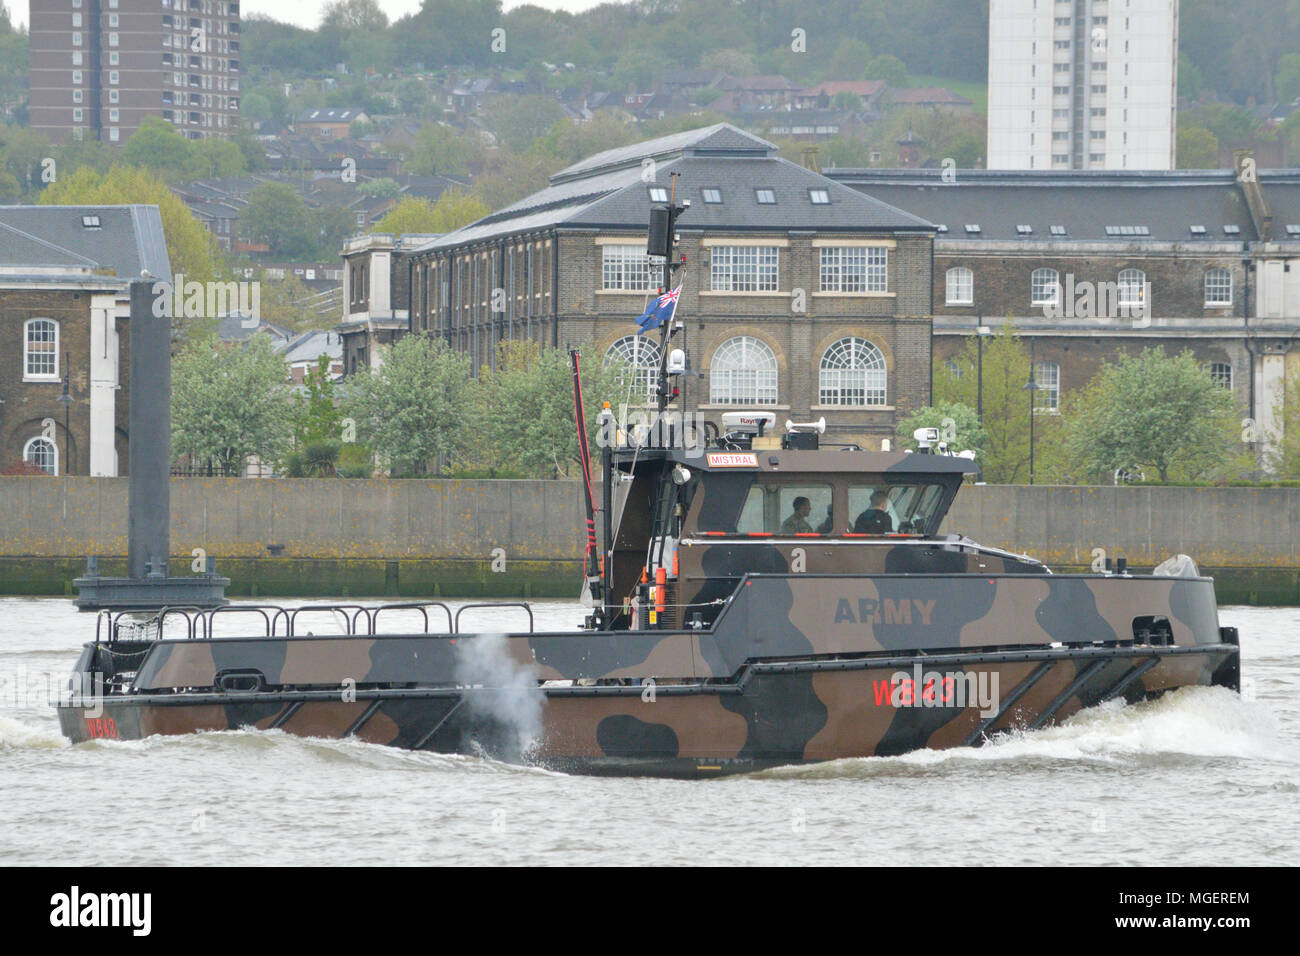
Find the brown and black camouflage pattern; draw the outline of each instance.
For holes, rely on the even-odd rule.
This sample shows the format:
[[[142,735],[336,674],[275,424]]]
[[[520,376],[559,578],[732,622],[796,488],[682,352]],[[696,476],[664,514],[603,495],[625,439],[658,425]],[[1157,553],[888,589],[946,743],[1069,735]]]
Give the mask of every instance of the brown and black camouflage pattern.
[[[939,456],[857,452],[763,451],[747,471],[722,470],[668,451],[629,463],[630,493],[609,552],[611,594],[631,594],[640,575],[652,529],[649,514],[672,464],[684,461],[697,473],[677,495],[678,574],[669,587],[670,627],[500,635],[410,634],[218,638],[87,645],[76,668],[84,687],[99,673],[110,690],[101,701],[74,699],[59,708],[62,731],[75,742],[103,736],[129,739],[244,727],[331,738],[350,737],[399,747],[487,755],[579,772],[707,776],[778,765],[977,744],[997,733],[1054,722],[1112,698],[1135,702],[1187,685],[1239,686],[1236,631],[1219,628],[1212,579],[1134,575],[1054,575],[1031,558],[934,535],[971,462]],[[833,484],[838,533],[790,537],[707,531],[736,517],[751,486],[769,475]],[[943,502],[918,534],[862,537],[844,532],[851,483],[918,480],[943,486]],[[491,649],[491,677],[466,679],[465,663]],[[519,712],[537,714],[521,752]]]
[[[1064,576],[923,576],[751,575],[709,630],[509,634],[505,651],[513,665],[531,668],[540,684],[541,733],[527,760],[573,771],[704,776],[789,763],[900,753],[917,748],[958,746],[1041,719],[1057,721],[1114,693],[1131,702],[1190,684],[1235,686],[1236,645],[1222,641],[1209,579]],[[457,706],[478,692],[455,686],[458,657],[480,636],[420,635],[162,640],[146,646],[129,694],[107,697],[97,724],[74,705],[60,709],[64,733],[75,741],[106,735],[128,738],[248,726],[332,739],[350,734],[371,742],[449,752],[510,754],[492,744],[510,736],[479,708]],[[921,663],[928,672],[996,675],[1002,700],[1035,673],[1033,684],[987,727],[976,706],[898,706],[877,696],[881,684]],[[218,674],[257,671],[266,689],[253,692],[221,692]],[[1168,619],[1160,644],[1144,643],[1134,635],[1133,620],[1142,617]],[[91,645],[82,667],[104,667]],[[655,680],[652,700],[640,680]]]

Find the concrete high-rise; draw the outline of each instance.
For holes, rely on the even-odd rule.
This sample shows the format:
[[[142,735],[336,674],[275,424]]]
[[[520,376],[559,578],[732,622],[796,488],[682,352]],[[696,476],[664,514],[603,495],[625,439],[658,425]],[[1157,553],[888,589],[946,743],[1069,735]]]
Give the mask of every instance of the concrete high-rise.
[[[1166,170],[1174,168],[1177,73],[1178,0],[990,0],[987,167],[991,169],[1095,169]]]
[[[29,21],[30,127],[61,143],[78,137],[118,144],[128,139],[146,116],[158,116],[172,122],[187,138],[227,137],[237,130],[240,90],[240,9],[235,0],[31,0]]]

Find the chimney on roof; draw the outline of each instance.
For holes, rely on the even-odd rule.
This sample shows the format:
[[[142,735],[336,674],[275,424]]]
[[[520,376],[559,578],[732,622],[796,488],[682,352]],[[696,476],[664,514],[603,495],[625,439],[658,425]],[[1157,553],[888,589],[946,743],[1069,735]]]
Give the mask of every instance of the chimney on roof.
[[[1259,185],[1257,164],[1252,149],[1239,149],[1234,151],[1234,165],[1237,181],[1240,185],[1244,194],[1256,233],[1261,241],[1268,242],[1272,240],[1272,215]]]

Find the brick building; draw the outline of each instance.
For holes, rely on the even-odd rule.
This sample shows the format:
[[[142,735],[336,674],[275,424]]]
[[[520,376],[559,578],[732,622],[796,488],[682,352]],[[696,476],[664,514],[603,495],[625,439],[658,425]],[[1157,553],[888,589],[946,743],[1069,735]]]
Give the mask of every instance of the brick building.
[[[388,240],[372,237],[344,249],[352,289],[372,289],[376,275],[407,273],[406,299],[395,289],[381,311],[394,314],[399,301],[408,307],[410,331],[439,337],[473,357],[476,368],[492,362],[498,341],[523,338],[554,346],[586,343],[603,356],[619,356],[639,365],[643,402],[656,374],[657,344],[636,339],[634,319],[654,295],[662,274],[644,252],[650,206],[668,201],[672,173],[679,174],[676,198],[692,204],[678,222],[681,252],[686,258],[678,317],[684,321],[692,366],[683,388],[686,405],[715,420],[729,408],[766,408],[798,420],[827,416],[829,439],[877,442],[893,434],[898,420],[929,401],[933,225],[778,157],[776,146],[725,123],[599,153],[552,175],[548,188],[452,233],[415,245],[393,269]],[[357,350],[344,346],[348,371]]]
[[[1276,430],[1285,375],[1300,369],[1300,171],[1257,171],[1249,163],[1240,171],[1057,172],[960,170],[946,182],[944,170],[828,170],[826,176],[938,224],[933,275],[935,364],[951,360],[981,325],[995,329],[1009,321],[1032,346],[1041,408],[1056,410],[1062,391],[1084,387],[1105,361],[1155,345],[1174,355],[1188,348],[1238,400],[1243,413]],[[1082,298],[1090,287],[1097,293],[1093,306]]]
[[[234,0],[40,0],[31,4],[29,59],[30,91],[30,127],[58,142],[79,138],[114,143],[126,142],[148,115],[167,119],[187,138],[228,137],[237,131],[240,93],[240,4]]]
[[[171,272],[157,206],[0,206],[0,471],[24,470],[23,462],[49,473],[111,476],[125,473],[127,460],[129,281],[145,273],[170,280]]]

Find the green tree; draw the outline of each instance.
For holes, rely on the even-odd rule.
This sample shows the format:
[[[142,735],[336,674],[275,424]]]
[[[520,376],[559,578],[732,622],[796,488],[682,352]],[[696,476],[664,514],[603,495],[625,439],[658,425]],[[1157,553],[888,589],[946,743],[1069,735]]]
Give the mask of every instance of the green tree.
[[[979,461],[986,482],[999,484],[1028,481],[1030,446],[1030,407],[1024,386],[1028,380],[1030,363],[1026,350],[1011,325],[1003,325],[996,334],[986,338],[983,350],[983,414],[982,427],[986,438]],[[937,405],[957,403],[976,409],[979,404],[977,375],[978,343],[973,335],[954,362],[956,373],[946,365],[934,369],[933,401]]]
[[[197,336],[187,343],[173,361],[171,414],[173,456],[187,455],[193,463],[213,462],[225,475],[238,475],[253,458],[272,463],[279,460],[290,436],[290,416],[286,414],[286,394],[287,368],[281,355],[275,351],[268,336],[258,333],[241,348],[232,348],[210,335]]]
[[[466,438],[471,396],[469,359],[445,347],[442,343],[414,333],[399,340],[391,347],[379,369],[349,378],[351,392],[345,406],[357,423],[359,438],[377,453],[380,461],[395,477],[422,474],[435,467],[439,458],[454,455]]]
[[[495,370],[481,369],[479,378],[474,432],[481,439],[466,460],[472,466],[487,467],[489,474],[516,473],[540,479],[572,474],[579,460],[577,437],[575,433],[571,374],[567,352],[526,341],[509,341],[498,344]],[[621,365],[590,362],[584,366],[583,394],[589,443],[595,448],[596,422],[603,399],[617,405],[626,395],[628,370]]]
[[[382,177],[364,182],[358,186],[358,191],[365,195],[373,197],[394,198],[401,194],[401,185],[389,177]]]
[[[175,180],[184,176],[187,164],[193,152],[191,141],[182,136],[170,123],[157,116],[145,116],[137,130],[122,147],[122,158],[127,165],[147,167],[164,179]]]
[[[428,108],[430,100],[429,91],[425,84],[413,77],[400,82],[394,91],[398,107],[404,114],[418,114],[423,112]]]
[[[248,171],[248,163],[240,146],[236,142],[212,138],[190,141],[190,153],[184,165],[184,172],[187,178],[226,178],[240,175]]]
[[[1216,136],[1208,129],[1188,123],[1178,125],[1176,137],[1177,144],[1176,149],[1177,169],[1212,169],[1217,167],[1219,142]]]
[[[889,54],[882,54],[871,59],[862,74],[864,79],[885,81],[886,85],[898,89],[905,88],[910,84],[906,65],[896,56]]]
[[[1106,483],[1117,469],[1137,467],[1159,476],[1159,481],[1204,479],[1239,457],[1237,410],[1232,395],[1215,383],[1188,351],[1171,358],[1160,349],[1144,349],[1138,357],[1122,354],[1116,364],[1107,363],[1083,391],[1067,431],[1068,450],[1086,476]]]
[[[40,195],[40,204],[63,205],[91,204],[95,205],[136,203],[158,205],[172,270],[196,281],[210,281],[220,277],[226,269],[210,232],[196,220],[182,201],[147,170],[116,165],[106,175],[89,168],[80,168],[70,175],[62,176]]]
[[[1274,78],[1278,102],[1289,103],[1300,96],[1300,54],[1288,53],[1279,57]]]
[[[565,118],[564,109],[557,100],[549,96],[531,95],[519,96],[503,95],[495,98],[484,110],[487,124],[505,149],[517,153],[526,149],[536,140],[546,135],[555,123]]]
[[[331,359],[327,354],[318,357],[316,365],[309,369],[305,375],[303,392],[295,396],[292,408],[294,439],[295,445],[304,445],[342,439],[342,413],[338,407],[338,396],[331,368]]]
[[[445,125],[434,123],[422,127],[416,135],[403,168],[405,172],[426,175],[465,176],[482,165],[484,152],[481,143],[475,136],[462,133]]]
[[[939,429],[941,440],[948,442],[949,450],[954,453],[968,450],[976,452],[976,462],[982,465],[988,438],[981,425],[975,408],[958,402],[941,402],[921,408],[898,425],[899,447],[915,449],[919,446],[913,436],[917,429],[931,427]]]
[[[442,234],[453,230],[487,215],[490,210],[482,201],[460,190],[452,189],[443,193],[436,203],[413,197],[402,200],[379,221],[372,231],[396,235],[409,234]]]
[[[312,213],[306,203],[289,184],[266,181],[251,189],[241,224],[245,237],[254,241],[266,243],[272,255],[289,258],[306,257],[311,255],[317,245]]]
[[[1293,372],[1286,377],[1283,394],[1274,405],[1274,420],[1281,423],[1281,435],[1272,436],[1264,457],[1267,467],[1279,478],[1291,480],[1300,479],[1300,372]]]

